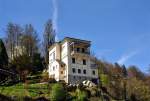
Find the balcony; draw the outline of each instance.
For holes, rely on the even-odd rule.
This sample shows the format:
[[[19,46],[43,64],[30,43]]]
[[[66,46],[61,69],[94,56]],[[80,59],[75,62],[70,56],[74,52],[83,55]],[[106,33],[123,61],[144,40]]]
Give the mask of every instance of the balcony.
[[[77,55],[82,56],[90,56],[90,52],[82,52],[73,50],[72,52],[71,50],[71,54],[72,56],[76,55],[77,57]]]
[[[76,55],[85,56],[89,56],[90,54],[90,43],[84,42],[74,41],[70,43],[70,49],[71,55]]]

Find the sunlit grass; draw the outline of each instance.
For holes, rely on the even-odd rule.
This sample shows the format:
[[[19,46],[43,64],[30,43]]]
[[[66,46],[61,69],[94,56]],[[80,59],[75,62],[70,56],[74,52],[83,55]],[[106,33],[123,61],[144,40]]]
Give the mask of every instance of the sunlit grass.
[[[0,87],[0,93],[7,96],[12,96],[10,97],[14,96],[21,97],[27,96],[32,97],[38,97],[40,96],[49,97],[49,91],[48,84],[23,84],[21,83],[16,85],[5,87]]]

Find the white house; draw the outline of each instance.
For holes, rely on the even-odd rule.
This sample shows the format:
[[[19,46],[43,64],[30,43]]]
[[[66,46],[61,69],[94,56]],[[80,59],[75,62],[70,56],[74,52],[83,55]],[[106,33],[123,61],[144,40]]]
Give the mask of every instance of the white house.
[[[70,83],[73,84],[81,82],[84,80],[90,80],[94,82],[97,82],[98,74],[98,72],[95,64],[94,61],[92,61],[90,53],[90,49],[91,43],[90,41],[78,39],[67,37],[62,40],[63,41],[57,42],[49,48],[49,66],[48,70],[49,74],[49,77],[52,78],[56,79],[56,81],[64,80],[66,83]]]

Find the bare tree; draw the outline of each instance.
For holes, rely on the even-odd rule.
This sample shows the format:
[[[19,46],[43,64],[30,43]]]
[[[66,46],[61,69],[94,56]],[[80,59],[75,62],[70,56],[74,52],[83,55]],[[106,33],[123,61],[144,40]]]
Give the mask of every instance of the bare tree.
[[[22,44],[24,47],[26,51],[27,55],[32,57],[34,54],[35,53],[39,52],[38,51],[38,45],[39,41],[37,33],[31,24],[27,24],[26,26],[25,24],[24,33],[22,39]]]
[[[44,45],[44,55],[46,63],[48,63],[48,49],[51,45],[55,43],[55,32],[52,25],[52,21],[50,20],[48,20],[45,25],[44,33],[43,37],[44,35],[44,40],[43,45],[44,43],[43,47]]]
[[[21,29],[20,25],[15,24],[11,23],[8,23],[6,30],[6,45],[9,58],[12,59],[17,55],[18,51],[19,50],[14,49],[17,47],[15,46],[18,46],[20,42],[20,38],[22,34],[22,27]]]

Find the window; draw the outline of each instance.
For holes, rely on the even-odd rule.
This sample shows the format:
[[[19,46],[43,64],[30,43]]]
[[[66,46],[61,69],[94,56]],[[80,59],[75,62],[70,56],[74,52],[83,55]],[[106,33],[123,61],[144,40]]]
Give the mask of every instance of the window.
[[[53,53],[51,53],[50,56],[50,62],[54,61],[53,60]]]
[[[86,74],[86,70],[83,70],[83,73]]]
[[[83,65],[86,65],[86,61],[87,60],[83,59]]]
[[[72,58],[72,63],[76,64],[75,63],[75,58]]]
[[[76,72],[75,68],[72,68],[72,72],[75,73]]]
[[[79,75],[81,72],[81,70],[79,68],[78,71]]]
[[[80,52],[80,48],[77,48],[77,52]]]
[[[57,70],[57,66],[56,64],[56,68]]]
[[[95,75],[95,71],[93,69],[92,74]]]
[[[61,74],[63,74],[63,71],[61,71]]]
[[[53,60],[55,60],[55,52],[53,52]]]
[[[85,53],[85,49],[83,47],[82,49],[82,53]]]
[[[55,66],[53,66],[53,71],[55,71]]]

